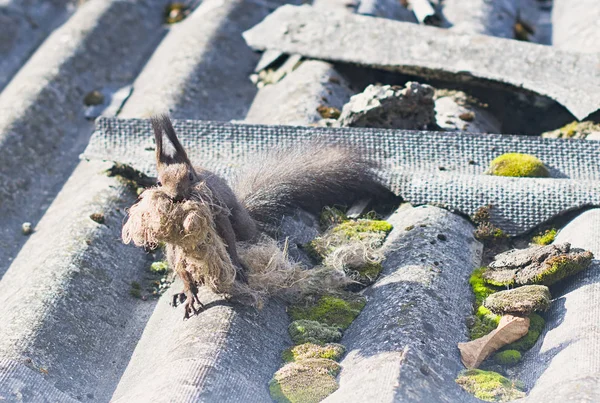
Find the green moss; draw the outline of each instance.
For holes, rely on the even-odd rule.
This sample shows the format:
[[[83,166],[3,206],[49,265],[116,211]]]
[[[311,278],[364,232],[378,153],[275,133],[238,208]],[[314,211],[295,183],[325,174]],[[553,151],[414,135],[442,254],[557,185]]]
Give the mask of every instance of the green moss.
[[[360,219],[358,220],[348,220],[332,227],[321,236],[316,238],[308,244],[304,246],[304,250],[312,256],[317,258],[317,260],[323,259],[338,247],[343,245],[352,240],[363,240],[370,244],[382,244],[384,239],[392,229],[392,225],[385,221],[377,220]]]
[[[553,228],[551,229],[545,231],[545,232],[533,237],[531,241],[535,244],[542,245],[547,245],[551,244],[554,240],[557,234],[557,229]]]
[[[339,224],[348,220],[348,218],[345,213],[341,210],[337,208],[333,207],[325,207],[322,212],[320,216],[320,224],[323,229],[326,229],[332,226]]]
[[[521,360],[522,356],[520,352],[516,350],[505,350],[495,354],[493,359],[497,364],[505,366],[513,366],[517,364]]]
[[[522,353],[530,349],[534,346],[538,339],[545,325],[545,321],[540,315],[533,313],[535,314],[530,315],[530,326],[527,334],[523,337],[515,342],[514,342],[503,347],[502,350],[516,350]]]
[[[490,164],[487,174],[498,176],[515,177],[549,177],[550,175],[548,170],[545,166],[539,159],[532,155],[517,153],[506,153],[494,159]]]
[[[574,121],[567,124],[559,129],[547,132],[542,134],[542,137],[559,138],[586,138],[591,132],[600,132],[600,124],[596,123],[592,121],[586,121],[582,122]]]
[[[472,394],[477,398],[485,401],[496,402],[504,402],[521,398],[526,396],[522,389],[522,384],[519,382],[514,382],[495,372],[473,369],[471,370],[463,371],[456,380],[459,385],[468,392]]]
[[[285,350],[282,354],[283,362],[288,362],[297,361],[310,358],[322,358],[337,361],[341,358],[345,351],[345,347],[343,345],[335,343],[331,343],[323,345],[319,345],[311,343],[305,343]]]
[[[356,270],[359,275],[359,279],[358,279],[361,283],[369,285],[375,281],[379,275],[382,269],[382,263],[369,263],[362,267]]]
[[[338,342],[341,338],[342,335],[340,330],[336,327],[323,324],[316,321],[308,320],[296,320],[291,323],[288,328],[288,331],[295,344],[299,344],[310,343],[322,345],[328,343]]]
[[[289,308],[288,312],[291,318],[296,321],[301,320],[307,320],[320,322],[332,326],[346,329],[358,315],[364,307],[365,303],[365,299],[357,299],[353,301],[348,301],[341,298],[330,296],[322,296],[316,303],[303,306],[293,306]]]
[[[474,233],[475,238],[487,244],[494,243],[508,238],[505,232],[501,229],[495,226],[489,222],[484,222],[479,224]]]
[[[157,261],[152,263],[150,267],[150,271],[157,274],[163,274],[167,272],[168,270],[168,263],[165,261]]]
[[[470,336],[473,340],[484,336],[488,334],[498,326],[500,320],[500,316],[494,314],[486,308],[482,306],[483,301],[490,295],[498,291],[496,287],[491,286],[484,281],[482,274],[486,269],[485,267],[474,270],[469,280],[470,285],[475,297],[474,310],[475,308],[475,319],[473,324],[470,329]]]
[[[393,226],[386,221],[380,220],[371,220],[361,219],[354,221],[346,221],[334,227],[333,232],[335,233],[342,234],[349,239],[361,239],[363,233],[374,232],[381,232],[387,234],[392,230]]]
[[[530,314],[535,311],[544,311],[548,309],[551,299],[551,295],[547,286],[539,285],[527,285],[512,289],[500,291],[487,297],[483,304],[487,308],[498,315],[508,314],[525,316]]]
[[[574,256],[560,255],[547,260],[548,268],[534,277],[532,283],[546,285],[548,286],[557,282],[565,278],[573,275],[587,268],[590,264],[593,258],[593,254],[590,252],[585,252]]]
[[[473,272],[469,280],[469,283],[473,292],[475,296],[475,305],[480,306],[487,297],[495,292],[500,291],[496,288],[486,283],[482,276],[483,272],[487,269],[485,267],[481,267],[473,271]]]
[[[282,403],[317,403],[321,401],[339,388],[335,378],[339,372],[340,368],[339,364],[332,360],[324,359],[315,359],[313,358],[287,364],[276,372],[269,384],[269,388],[271,397],[275,402]]]
[[[495,314],[483,306],[479,306],[475,312],[475,320],[473,325],[470,330],[470,338],[473,340],[477,339],[486,335],[497,328],[501,318],[501,316]]]

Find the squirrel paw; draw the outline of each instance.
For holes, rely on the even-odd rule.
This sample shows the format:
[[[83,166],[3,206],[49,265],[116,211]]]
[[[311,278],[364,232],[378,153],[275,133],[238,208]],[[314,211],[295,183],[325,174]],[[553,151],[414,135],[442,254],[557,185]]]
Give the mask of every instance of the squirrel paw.
[[[201,312],[205,309],[204,305],[201,303],[197,295],[197,290],[190,290],[174,294],[173,297],[172,306],[176,308],[179,304],[183,304],[185,309],[184,320],[189,319],[192,314],[195,315]],[[198,303],[198,307],[194,306]]]

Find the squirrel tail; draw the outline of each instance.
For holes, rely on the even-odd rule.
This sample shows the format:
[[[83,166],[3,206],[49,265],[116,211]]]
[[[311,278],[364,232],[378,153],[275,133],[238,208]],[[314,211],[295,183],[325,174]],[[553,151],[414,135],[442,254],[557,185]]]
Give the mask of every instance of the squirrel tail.
[[[285,214],[299,207],[311,213],[319,214],[323,207],[331,205],[350,205],[358,200],[366,198],[389,198],[392,192],[382,185],[375,172],[378,165],[361,156],[360,150],[344,145],[330,145],[316,140],[299,146],[288,148],[277,148],[268,152],[262,159],[259,155],[244,171],[239,174],[233,184],[234,192],[254,220],[261,224],[273,224]]]

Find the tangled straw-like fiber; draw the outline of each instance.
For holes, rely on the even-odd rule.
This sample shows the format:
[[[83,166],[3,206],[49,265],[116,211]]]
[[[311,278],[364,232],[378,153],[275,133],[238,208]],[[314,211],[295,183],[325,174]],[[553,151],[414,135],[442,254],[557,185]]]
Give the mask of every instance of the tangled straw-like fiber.
[[[167,258],[174,271],[181,275],[184,271],[190,274],[195,282],[208,286],[215,292],[224,293],[230,292],[235,279],[236,271],[227,251],[226,246],[217,232],[213,215],[223,208],[213,203],[209,188],[198,184],[192,198],[181,202],[175,202],[158,188],[147,189],[142,194],[139,201],[129,209],[129,217],[122,230],[122,238],[125,243],[133,242],[137,246],[154,248],[161,243],[167,244]]]
[[[139,201],[129,209],[129,217],[123,228],[122,237],[125,243],[133,242],[136,246],[153,247],[165,242],[168,262],[171,268],[182,277],[188,272],[197,284],[207,286],[215,292],[229,296],[235,301],[260,308],[269,297],[276,296],[291,301],[297,300],[307,293],[318,293],[328,289],[339,289],[350,281],[333,270],[324,268],[307,271],[299,264],[289,259],[287,251],[287,242],[281,247],[274,239],[264,236],[258,242],[250,243],[239,242],[237,246],[240,260],[248,270],[246,284],[235,280],[236,270],[232,263],[224,243],[217,233],[214,221],[214,215],[221,207],[212,202],[209,191],[203,192],[195,192],[191,199],[181,202],[174,202],[159,188],[151,188],[143,192]]]

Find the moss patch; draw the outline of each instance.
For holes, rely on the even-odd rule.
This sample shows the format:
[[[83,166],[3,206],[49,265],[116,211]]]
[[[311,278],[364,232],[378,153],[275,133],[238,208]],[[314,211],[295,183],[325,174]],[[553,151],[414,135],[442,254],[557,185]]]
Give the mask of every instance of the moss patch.
[[[107,175],[111,177],[115,177],[128,188],[137,195],[145,188],[153,186],[155,183],[154,179],[128,165],[124,164],[116,163],[111,168],[106,171]]]
[[[157,261],[152,263],[150,267],[150,271],[157,274],[163,274],[167,272],[168,270],[168,263],[165,261]]]
[[[343,345],[335,343],[331,343],[323,345],[319,345],[311,343],[305,343],[285,350],[282,355],[284,362],[290,362],[313,358],[320,358],[338,361],[345,352],[345,348]]]
[[[530,314],[534,311],[544,311],[548,309],[550,303],[551,297],[548,287],[540,285],[528,285],[513,289],[501,291],[488,296],[484,301],[484,306],[493,312],[501,315],[506,314],[510,314],[526,316]]]
[[[319,221],[320,224],[323,229],[327,229],[333,226],[344,222],[348,220],[348,218],[345,213],[345,212],[340,209],[333,207],[325,207],[321,213]]]
[[[382,263],[368,263],[361,268],[355,270],[358,274],[357,279],[361,284],[365,285],[369,285],[373,283],[377,279],[379,275],[382,270]]]
[[[525,393],[522,391],[523,387],[520,382],[514,382],[495,372],[474,369],[461,372],[456,381],[463,389],[472,394],[477,398],[485,401],[496,402],[504,402],[524,397]]]
[[[338,385],[335,377],[339,372],[340,368],[339,364],[332,360],[313,358],[290,363],[278,370],[269,384],[269,388],[272,399],[279,403],[318,403],[338,389]]]
[[[497,364],[505,366],[513,366],[517,364],[521,360],[522,356],[520,352],[516,350],[505,350],[495,354],[493,359]]]
[[[341,331],[336,327],[330,326],[311,320],[296,320],[291,323],[288,328],[288,331],[295,344],[299,344],[310,343],[322,345],[328,343],[338,342],[342,336]]]
[[[497,328],[501,318],[502,317],[493,313],[488,309],[480,305],[475,312],[475,318],[473,326],[470,329],[470,338],[474,340],[479,338],[485,336]]]
[[[552,228],[532,238],[532,242],[535,244],[542,245],[547,245],[551,244],[554,240],[557,234],[557,229],[553,228]]]
[[[556,130],[547,132],[542,134],[542,137],[557,138],[586,138],[590,133],[595,132],[600,132],[600,124],[596,123],[592,121],[586,121],[582,122],[574,121]]]
[[[470,338],[473,340],[485,336],[495,329],[498,325],[500,320],[500,316],[494,314],[488,309],[482,306],[483,301],[490,295],[498,291],[498,288],[492,286],[486,283],[482,277],[482,273],[487,269],[483,268],[477,268],[472,274],[469,280],[470,285],[475,297],[474,310],[475,308],[475,318],[473,324],[470,328]]]
[[[501,351],[510,350],[516,350],[522,353],[528,350],[534,346],[538,339],[545,325],[545,321],[540,315],[533,313],[535,314],[530,315],[530,325],[528,333],[523,337],[515,342],[503,347]]]
[[[490,295],[500,290],[499,289],[486,283],[483,278],[482,273],[487,269],[484,267],[474,270],[469,280],[469,283],[473,292],[475,296],[475,304],[477,307],[481,305],[486,298]]]
[[[355,221],[351,220],[343,222],[330,228],[327,232],[311,241],[304,249],[318,258],[323,259],[337,248],[352,240],[364,241],[379,247],[385,238],[393,228],[388,222],[380,220],[360,219]]]
[[[590,264],[593,258],[593,254],[588,251],[581,253],[574,256],[564,255],[557,256],[552,258],[547,261],[547,269],[536,275],[533,279],[532,283],[536,284],[551,285],[565,278],[573,275],[587,268]]]
[[[498,176],[515,177],[549,177],[550,175],[548,170],[545,166],[539,159],[532,155],[516,153],[506,153],[494,159],[490,164],[487,174]]]
[[[288,312],[293,321],[304,320],[316,321],[339,328],[346,329],[358,315],[364,307],[366,302],[364,299],[356,299],[352,301],[348,301],[334,296],[323,296],[317,302],[303,306],[296,305],[289,308]]]

